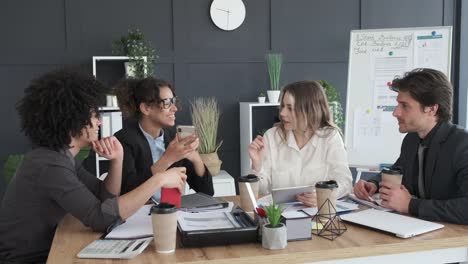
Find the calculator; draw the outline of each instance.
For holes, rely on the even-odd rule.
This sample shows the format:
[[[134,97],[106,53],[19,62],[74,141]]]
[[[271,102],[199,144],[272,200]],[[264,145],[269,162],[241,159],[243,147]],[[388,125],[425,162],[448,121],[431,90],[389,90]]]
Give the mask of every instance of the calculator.
[[[149,244],[153,238],[149,237],[150,238],[130,239],[125,240],[121,239],[99,239],[93,242],[81,250],[77,255],[80,258],[112,258],[127,259],[132,258],[136,256],[142,252]]]

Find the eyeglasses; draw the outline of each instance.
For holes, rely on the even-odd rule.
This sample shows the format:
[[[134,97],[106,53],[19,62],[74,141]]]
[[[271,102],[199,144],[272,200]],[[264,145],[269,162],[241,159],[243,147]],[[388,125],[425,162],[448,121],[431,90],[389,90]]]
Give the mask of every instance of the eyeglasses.
[[[163,109],[167,109],[174,105],[177,107],[178,107],[179,103],[179,101],[177,97],[174,97],[170,98],[162,99],[159,101],[162,105]]]

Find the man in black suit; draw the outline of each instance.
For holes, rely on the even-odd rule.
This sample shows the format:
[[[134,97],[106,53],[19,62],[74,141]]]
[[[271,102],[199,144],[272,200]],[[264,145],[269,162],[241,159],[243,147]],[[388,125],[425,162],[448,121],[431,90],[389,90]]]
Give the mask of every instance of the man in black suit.
[[[391,89],[398,92],[397,105],[393,113],[397,119],[400,133],[408,133],[403,140],[400,156],[393,166],[402,170],[403,176],[402,185],[393,185],[387,182],[369,181],[359,181],[354,188],[354,193],[358,198],[366,199],[379,190],[383,206],[424,219],[462,224],[468,224],[468,159],[468,135],[467,131],[451,123],[452,116],[453,90],[452,86],[444,74],[432,69],[416,69],[405,74],[403,78],[396,78],[392,83]]]

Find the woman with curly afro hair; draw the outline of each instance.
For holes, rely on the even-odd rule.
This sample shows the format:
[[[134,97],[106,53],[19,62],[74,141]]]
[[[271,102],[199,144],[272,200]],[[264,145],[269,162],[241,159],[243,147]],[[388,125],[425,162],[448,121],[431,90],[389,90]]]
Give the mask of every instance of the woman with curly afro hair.
[[[92,77],[70,69],[61,69],[46,74],[32,81],[25,91],[25,96],[17,103],[17,109],[20,116],[22,129],[33,145],[33,149],[26,154],[22,163],[8,186],[0,208],[0,262],[16,263],[40,263],[46,261],[57,225],[68,212],[96,231],[107,231],[133,214],[161,187],[178,188],[182,191],[185,184],[185,168],[178,167],[153,175],[135,190],[120,196],[122,173],[123,149],[119,141],[114,137],[98,139],[99,126],[101,122],[97,108],[105,93],[106,89]],[[110,160],[110,167],[108,175],[102,182],[82,167],[74,158],[83,147],[92,146],[94,151]]]

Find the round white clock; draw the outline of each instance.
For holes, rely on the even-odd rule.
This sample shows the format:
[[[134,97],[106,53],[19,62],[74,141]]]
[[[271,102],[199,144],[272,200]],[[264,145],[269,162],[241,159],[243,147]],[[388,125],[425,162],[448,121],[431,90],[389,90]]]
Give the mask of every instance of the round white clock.
[[[210,15],[213,22],[217,27],[223,30],[230,31],[235,29],[239,27],[243,22],[245,18],[246,12],[244,3],[240,0],[213,0],[210,10]]]

